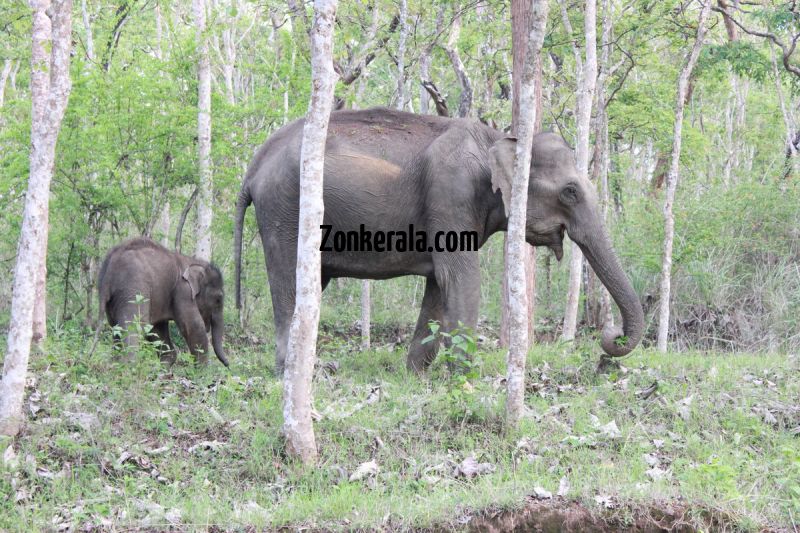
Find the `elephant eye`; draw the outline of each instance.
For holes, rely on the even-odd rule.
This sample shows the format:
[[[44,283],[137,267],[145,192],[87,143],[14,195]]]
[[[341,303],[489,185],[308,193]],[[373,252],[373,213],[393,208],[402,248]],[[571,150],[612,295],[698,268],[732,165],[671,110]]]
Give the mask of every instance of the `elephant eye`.
[[[577,203],[579,199],[579,195],[577,186],[573,183],[570,183],[563,188],[560,194],[560,198],[561,202],[567,205],[573,205]]]

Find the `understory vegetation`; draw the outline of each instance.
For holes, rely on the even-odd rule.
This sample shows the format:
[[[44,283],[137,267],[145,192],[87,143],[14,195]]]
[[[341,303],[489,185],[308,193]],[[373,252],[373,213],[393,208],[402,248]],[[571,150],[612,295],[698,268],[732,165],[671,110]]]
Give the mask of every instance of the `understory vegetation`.
[[[394,528],[461,528],[526,505],[526,498],[548,505],[575,501],[608,524],[625,527],[643,519],[668,520],[692,526],[747,530],[791,524],[800,514],[800,412],[797,356],[686,352],[662,354],[644,350],[599,373],[593,349],[554,345],[537,347],[531,353],[527,369],[527,416],[516,436],[503,435],[504,356],[487,341],[480,343],[475,376],[467,381],[453,379],[441,359],[425,377],[409,376],[404,367],[404,348],[394,346],[395,332],[382,332],[374,350],[359,351],[356,340],[324,326],[315,378],[319,467],[307,471],[286,460],[283,449],[280,381],[272,375],[272,350],[240,333],[232,336],[230,373],[218,365],[196,370],[185,353],[169,373],[146,348],[133,365],[118,363],[104,344],[90,359],[83,355],[83,332],[69,327],[54,332],[44,353],[34,357],[25,408],[30,419],[13,448],[6,441],[0,485],[0,530],[124,529],[128,527],[194,529],[222,523],[229,527]]]
[[[574,530],[799,531],[800,518],[800,73],[795,46],[800,40],[800,2],[784,0],[610,0],[550,1],[535,93],[541,130],[557,133],[571,146],[590,139],[588,174],[614,248],[644,310],[644,336],[631,355],[602,365],[598,340],[607,320],[600,283],[587,262],[577,264],[570,291],[570,241],[560,262],[549,248],[536,248],[533,344],[527,359],[525,416],[516,431],[505,433],[506,350],[500,346],[505,236],[495,233],[480,250],[481,286],[477,331],[461,331],[470,359],[444,345],[430,370],[420,376],[406,371],[406,355],[426,287],[421,275],[373,281],[367,294],[360,280],[333,278],[323,293],[313,392],[318,466],[305,469],[285,450],[282,382],[275,372],[275,334],[269,281],[253,208],[244,219],[242,309],[234,305],[234,215],[243,178],[255,152],[273,133],[307,113],[312,84],[310,38],[314,2],[307,0],[65,0],[73,22],[60,38],[70,60],[59,92],[65,108],[51,165],[40,165],[50,192],[43,290],[18,298],[46,317],[30,359],[26,388],[17,383],[25,412],[19,435],[0,439],[0,531],[410,530],[551,530],[575,524]],[[334,31],[335,107],[352,110],[380,106],[412,113],[470,119],[511,135],[515,80],[513,7],[535,5],[517,0],[339,0]],[[106,252],[126,239],[143,236],[187,255],[209,256],[224,277],[225,350],[232,365],[196,368],[174,323],[171,336],[182,351],[175,367],[163,366],[153,345],[144,342],[130,362],[121,360],[98,308],[97,275]],[[50,52],[52,43],[32,47],[34,0],[0,0],[0,343],[10,345],[12,287],[22,228],[37,130],[32,92],[32,49]],[[666,334],[669,352],[656,352],[663,278],[671,283]],[[580,293],[576,340],[562,341],[568,295]],[[362,300],[371,313],[372,348],[362,349]],[[678,99],[678,79],[696,43],[699,56]],[[682,142],[670,180],[676,117],[682,117]],[[674,236],[669,227],[668,190],[674,191]],[[583,115],[576,96],[596,91]],[[596,54],[589,47],[591,20],[596,21]],[[98,324],[104,327],[95,351],[89,350]],[[664,250],[674,237],[671,260]]]

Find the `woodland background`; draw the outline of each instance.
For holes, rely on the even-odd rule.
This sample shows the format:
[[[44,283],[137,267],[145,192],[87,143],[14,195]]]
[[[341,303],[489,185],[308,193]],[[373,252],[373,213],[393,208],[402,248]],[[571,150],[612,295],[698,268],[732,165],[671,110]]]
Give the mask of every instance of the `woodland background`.
[[[524,398],[516,428],[508,428],[507,351],[496,343],[502,305],[503,236],[494,236],[481,252],[483,308],[468,373],[450,373],[446,346],[425,376],[409,376],[402,357],[424,288],[418,277],[372,282],[372,348],[365,348],[360,337],[362,283],[348,279],[332,283],[323,296],[317,367],[309,366],[314,395],[317,467],[304,468],[288,456],[281,406],[284,389],[275,374],[269,288],[252,210],[246,220],[244,310],[232,306],[233,211],[241,180],[254,150],[278,127],[307,113],[310,92],[310,1],[77,0],[72,7],[71,91],[58,141],[50,200],[46,338],[37,340],[29,365],[14,364],[11,333],[4,380],[18,392],[14,430],[0,440],[0,530],[186,529],[290,527],[369,530],[549,527],[557,523],[610,530],[692,526],[702,530],[796,529],[800,514],[799,385],[800,230],[799,71],[794,54],[800,35],[800,8],[795,1],[747,0],[601,0],[597,2],[597,89],[593,108],[590,176],[596,183],[618,254],[644,305],[647,323],[644,347],[600,370],[594,333],[606,320],[602,295],[590,269],[583,269],[578,341],[557,342],[563,335],[570,257],[560,263],[544,248],[537,252],[535,334],[524,371]],[[336,106],[355,109],[376,105],[473,118],[508,131],[512,114],[511,6],[502,1],[349,0],[338,7],[335,34]],[[160,364],[154,347],[146,343],[132,362],[121,364],[105,338],[91,354],[87,344],[98,317],[94,286],[99,261],[117,241],[144,234],[189,254],[212,255],[227,279],[226,346],[232,365],[196,368],[185,353],[171,369]],[[0,0],[0,201],[0,337],[8,330],[11,285],[29,170],[31,144],[31,9],[41,3]],[[574,108],[585,81],[587,1],[551,3],[542,57],[542,125],[574,144],[585,124]],[[678,75],[698,37],[701,6],[712,8],[700,54],[687,86],[675,214],[669,349],[655,348],[665,233],[663,209],[669,186]],[[210,144],[202,124],[210,108]],[[32,18],[48,22],[41,9]]]
[[[799,344],[800,286],[796,148],[786,140],[797,141],[798,76],[784,68],[781,49],[764,37],[749,35],[714,11],[709,33],[690,84],[677,196],[671,339],[677,348],[740,350],[793,350]],[[184,210],[198,182],[196,36],[189,4],[182,2],[131,0],[113,3],[85,1],[75,4],[71,74],[73,87],[58,144],[52,195],[48,263],[49,316],[56,325],[96,320],[95,280],[98,261],[115,242],[132,235],[148,235],[172,245],[178,226],[184,227],[179,245],[185,253],[193,253],[196,209]],[[661,260],[663,185],[670,154],[676,74],[695,34],[696,12],[680,1],[615,0],[599,3],[598,25],[607,24],[609,40],[599,43],[600,70],[608,123],[608,222],[624,264],[646,308],[650,325],[644,344],[653,341]],[[340,80],[335,91],[343,107],[393,106],[417,112],[436,112],[421,80],[433,81],[452,114],[480,119],[504,129],[510,126],[511,48],[509,4],[501,1],[443,2],[343,1],[337,16],[335,58]],[[255,149],[278,127],[305,114],[309,95],[309,50],[305,35],[309,17],[297,2],[213,1],[209,4],[208,31],[212,77],[213,258],[231,282],[233,212],[241,178]],[[30,121],[28,6],[18,0],[1,0],[0,197],[5,207],[0,214],[0,326],[8,322],[11,281],[27,174]],[[572,32],[565,30],[562,9],[552,8],[543,53],[543,128],[561,133],[570,143],[574,139],[575,59],[572,47],[582,41],[581,6],[566,6]],[[538,254],[536,328],[540,339],[556,337],[563,313],[568,261],[558,264],[547,250]],[[268,328],[271,312],[259,241],[252,214],[248,215],[244,323],[255,328]],[[373,284],[374,322],[410,325],[423,288],[420,280],[409,278]],[[797,15],[792,2],[744,3],[732,12],[746,29],[771,32],[788,47],[796,41]],[[482,252],[484,277],[482,321],[494,327],[499,322],[502,238],[494,238]],[[345,280],[326,292],[323,319],[345,325],[358,319],[358,283]],[[595,327],[599,321],[593,279],[585,274],[582,325]],[[605,152],[594,151],[592,176],[597,176]]]

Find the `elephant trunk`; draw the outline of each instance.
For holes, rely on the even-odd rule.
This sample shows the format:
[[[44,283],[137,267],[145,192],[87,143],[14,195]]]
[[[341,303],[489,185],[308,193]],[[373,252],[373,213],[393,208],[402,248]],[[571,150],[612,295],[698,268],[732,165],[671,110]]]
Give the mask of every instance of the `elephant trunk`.
[[[217,357],[224,366],[229,367],[229,364],[225,355],[223,345],[222,347],[224,323],[221,311],[212,315],[211,326],[212,346]]]
[[[585,226],[595,228],[584,235],[572,237],[582,250],[589,263],[618,306],[624,327],[608,326],[603,330],[601,345],[608,356],[617,357],[627,355],[637,346],[641,339],[644,327],[644,318],[641,304],[612,247],[610,239],[598,217],[596,224]]]

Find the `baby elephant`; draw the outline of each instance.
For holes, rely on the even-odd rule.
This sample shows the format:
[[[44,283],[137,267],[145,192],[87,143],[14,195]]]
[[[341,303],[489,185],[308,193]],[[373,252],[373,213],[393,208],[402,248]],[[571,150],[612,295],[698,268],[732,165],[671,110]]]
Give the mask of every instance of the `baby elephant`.
[[[223,350],[223,278],[217,267],[205,261],[185,256],[171,251],[147,238],[135,238],[117,246],[108,253],[101,267],[98,280],[100,314],[104,311],[110,325],[125,328],[137,319],[143,324],[153,325],[148,338],[161,341],[162,359],[170,364],[175,363],[176,351],[169,334],[169,321],[174,319],[198,364],[207,364],[208,342],[207,331],[211,332],[213,348],[219,360],[227,367],[228,363]],[[129,329],[124,334],[129,353],[135,351],[139,341],[136,334]]]

